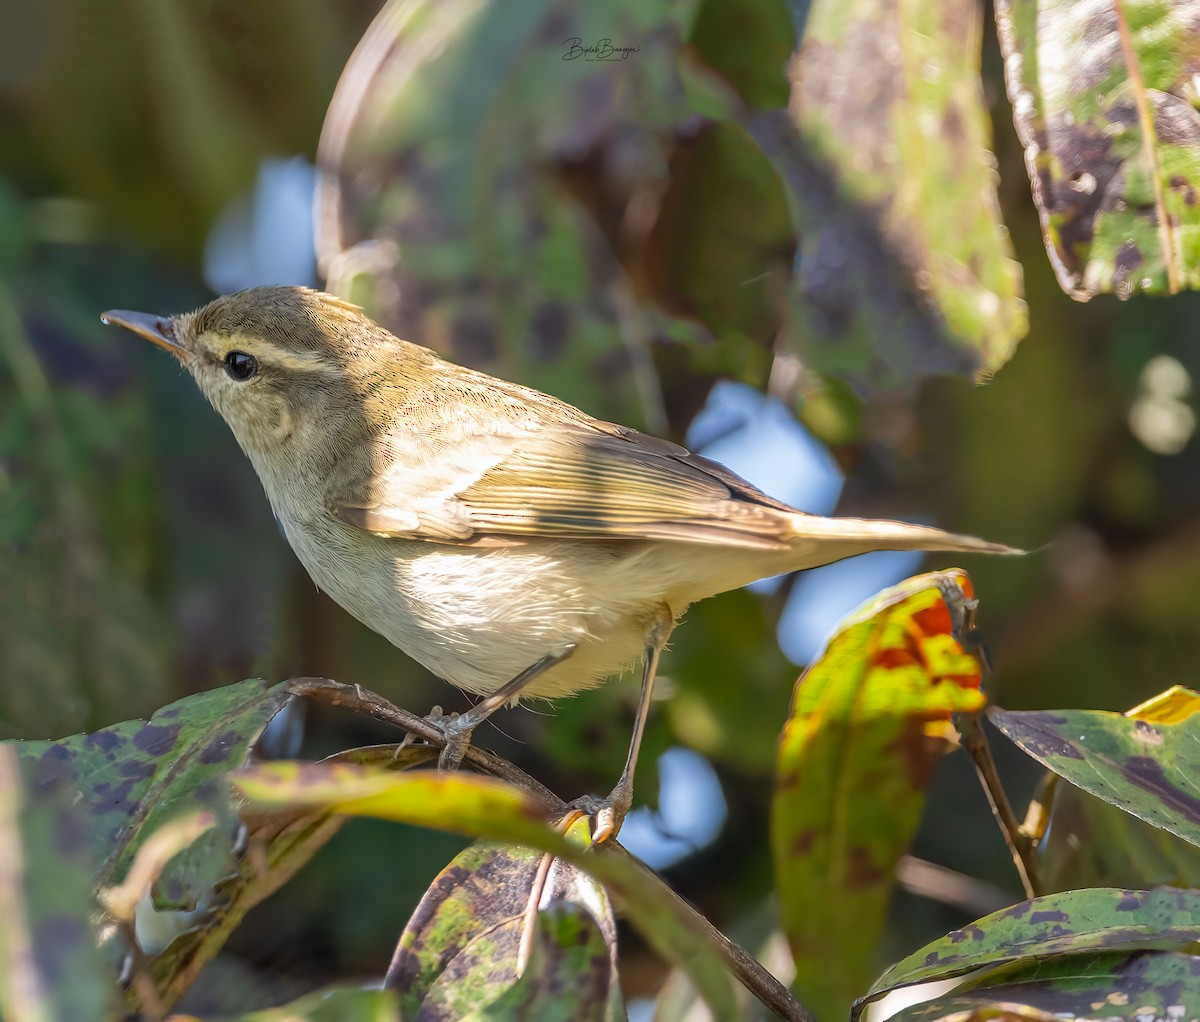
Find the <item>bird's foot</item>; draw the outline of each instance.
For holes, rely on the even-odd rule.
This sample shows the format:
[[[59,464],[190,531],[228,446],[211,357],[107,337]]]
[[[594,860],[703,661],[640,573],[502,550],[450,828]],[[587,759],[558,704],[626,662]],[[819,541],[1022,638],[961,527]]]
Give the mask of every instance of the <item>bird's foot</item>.
[[[579,810],[589,816],[592,822],[592,845],[598,845],[615,838],[619,832],[632,803],[632,785],[623,778],[608,796],[602,799],[594,796],[582,796],[571,803],[571,808]]]
[[[438,770],[443,771],[452,771],[460,766],[471,743],[471,737],[478,722],[471,720],[465,715],[456,712],[446,713],[440,705],[435,705],[423,720],[434,726],[442,733],[444,740],[438,759]],[[417,740],[419,736],[409,732],[397,747],[397,754]]]
[[[478,723],[468,715],[455,713],[444,714],[440,707],[436,707],[426,719],[437,726],[441,731],[445,740],[438,759],[438,769],[443,772],[455,770],[460,766],[471,743],[473,732]]]

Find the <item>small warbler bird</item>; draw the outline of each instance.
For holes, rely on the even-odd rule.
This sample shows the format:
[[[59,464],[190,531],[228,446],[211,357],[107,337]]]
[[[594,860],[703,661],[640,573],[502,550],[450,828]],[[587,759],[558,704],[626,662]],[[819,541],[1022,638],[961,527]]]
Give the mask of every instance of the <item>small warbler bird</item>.
[[[628,759],[610,796],[591,802],[597,843],[616,834],[631,803],[633,774],[659,656],[676,621],[691,603],[762,578],[880,549],[1018,553],[1009,547],[916,524],[808,515],[770,497],[722,466],[669,442],[592,417],[555,397],[447,362],[425,347],[399,339],[339,297],[300,287],[262,287],[219,298],[197,311],[168,317],[125,311],[107,311],[101,320],[128,328],[174,354],[229,425],[257,472],[287,539],[316,584],[344,608],[437,675],[483,699],[465,714],[439,721],[448,740],[440,764],[457,766],[477,725],[497,709],[522,697],[559,697],[595,686],[641,660],[643,681]]]

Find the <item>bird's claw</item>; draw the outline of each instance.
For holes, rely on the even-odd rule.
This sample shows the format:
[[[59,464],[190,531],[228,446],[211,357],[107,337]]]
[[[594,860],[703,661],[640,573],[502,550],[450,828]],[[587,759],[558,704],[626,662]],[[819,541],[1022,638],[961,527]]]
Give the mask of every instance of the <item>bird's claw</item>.
[[[457,713],[446,715],[442,713],[440,707],[435,707],[436,721],[433,713],[426,719],[438,726],[442,733],[445,741],[438,758],[438,769],[442,772],[452,771],[459,768],[471,743],[472,736],[476,723]]]
[[[457,712],[446,713],[441,706],[435,705],[423,720],[440,730],[444,739],[438,759],[438,771],[452,771],[460,766],[471,743],[472,734],[476,725],[472,722],[467,721]],[[422,739],[413,732],[408,732],[398,745],[396,751],[397,756],[407,747]]]
[[[625,785],[619,783],[609,795],[602,799],[592,796],[583,796],[570,803],[570,807],[586,814],[591,819],[591,845],[596,846],[615,838],[619,832],[632,803],[632,791]]]

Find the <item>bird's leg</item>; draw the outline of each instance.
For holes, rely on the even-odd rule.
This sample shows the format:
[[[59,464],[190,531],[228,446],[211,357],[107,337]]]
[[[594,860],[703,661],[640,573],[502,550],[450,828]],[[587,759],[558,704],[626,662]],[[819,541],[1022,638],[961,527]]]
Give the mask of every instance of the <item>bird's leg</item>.
[[[467,711],[451,718],[441,716],[435,721],[445,736],[446,742],[439,756],[438,765],[440,770],[453,770],[459,766],[471,741],[472,734],[476,727],[518,695],[529,683],[549,669],[567,659],[575,650],[575,644],[570,644],[561,651],[544,656],[521,672],[500,688]]]
[[[587,809],[594,816],[593,844],[599,844],[616,836],[632,803],[633,781],[639,750],[651,704],[654,683],[660,657],[674,624],[674,619],[668,608],[663,605],[648,636],[645,654],[643,676],[633,733],[624,768],[618,782],[607,798],[598,803],[592,802]]]

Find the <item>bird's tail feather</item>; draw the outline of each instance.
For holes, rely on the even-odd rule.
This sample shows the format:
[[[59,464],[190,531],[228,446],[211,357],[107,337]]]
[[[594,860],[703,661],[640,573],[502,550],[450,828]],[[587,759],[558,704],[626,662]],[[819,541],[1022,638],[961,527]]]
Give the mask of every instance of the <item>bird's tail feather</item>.
[[[850,518],[829,518],[796,513],[793,520],[792,547],[802,559],[807,551],[815,557],[811,566],[859,553],[877,550],[916,550],[972,552],[1008,555],[1024,554],[1023,550],[971,536],[950,533],[935,527],[894,521]]]

